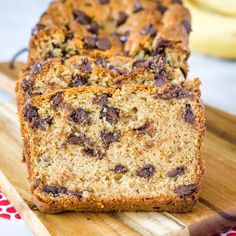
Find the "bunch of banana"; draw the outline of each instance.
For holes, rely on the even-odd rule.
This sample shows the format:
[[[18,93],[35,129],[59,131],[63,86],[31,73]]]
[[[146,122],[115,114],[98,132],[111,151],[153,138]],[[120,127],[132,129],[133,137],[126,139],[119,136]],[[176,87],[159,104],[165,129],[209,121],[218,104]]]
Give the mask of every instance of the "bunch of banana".
[[[213,56],[228,59],[236,59],[236,0],[185,0],[184,3],[186,7],[190,10],[192,17],[192,27],[193,31],[190,35],[190,48],[194,51]]]

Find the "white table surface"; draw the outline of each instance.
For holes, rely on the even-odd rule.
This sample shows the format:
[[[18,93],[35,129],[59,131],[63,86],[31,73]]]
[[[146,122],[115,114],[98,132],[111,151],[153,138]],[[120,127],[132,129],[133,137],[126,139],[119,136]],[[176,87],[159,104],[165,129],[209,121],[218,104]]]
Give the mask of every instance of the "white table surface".
[[[200,77],[202,81],[202,97],[204,102],[218,108],[236,115],[236,61],[225,61],[196,54],[193,54],[190,59],[190,69],[189,78]],[[5,1],[1,0],[0,13],[0,62],[9,61],[14,54],[21,49],[27,46],[31,29],[47,6],[50,0],[9,0]],[[11,222],[0,218],[0,235],[23,235],[25,236],[32,235],[28,228],[23,223]],[[0,101],[8,100],[10,97],[3,93],[0,93]],[[26,55],[24,55],[19,58],[25,61]]]

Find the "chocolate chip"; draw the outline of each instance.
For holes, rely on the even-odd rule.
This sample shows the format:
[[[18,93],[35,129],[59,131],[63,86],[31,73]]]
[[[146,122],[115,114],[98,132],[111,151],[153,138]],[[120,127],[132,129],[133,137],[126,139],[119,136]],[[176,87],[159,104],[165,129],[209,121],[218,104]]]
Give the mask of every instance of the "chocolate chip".
[[[120,173],[124,174],[124,173],[128,172],[128,170],[125,166],[121,165],[116,165],[114,169],[115,174],[116,173]]]
[[[195,117],[193,113],[192,108],[190,104],[186,104],[185,107],[184,114],[184,118],[185,122],[192,124],[194,123],[195,119]]]
[[[54,55],[52,51],[51,50],[47,52],[45,56],[45,60],[50,58],[54,58]]]
[[[91,122],[91,118],[89,116],[89,112],[88,112],[81,108],[79,108],[77,109],[71,113],[69,118],[71,118],[69,119],[76,123],[83,124],[81,125],[89,124]]]
[[[73,76],[72,79],[72,86],[77,87],[78,87],[82,86],[87,85],[87,80],[85,78],[78,74],[77,74]]]
[[[133,68],[137,68],[142,67],[146,68],[147,66],[147,62],[144,60],[138,60],[133,63]]]
[[[176,188],[175,188],[174,192],[181,198],[185,198],[190,196],[195,193],[198,189],[198,186],[195,184],[191,184],[187,185],[181,185]]]
[[[38,112],[38,108],[35,107],[30,104],[27,104],[24,109],[24,119],[25,121],[29,121],[31,122],[34,118],[38,118],[39,116]]]
[[[23,113],[24,119],[25,121],[29,121],[30,122],[30,126],[33,128],[45,130],[47,125],[50,125],[52,121],[52,118],[49,117],[44,119],[40,118],[40,117],[38,113],[38,108],[35,107],[30,104],[27,104],[24,109],[24,115]]]
[[[105,37],[100,37],[102,38],[98,38],[98,41],[97,39],[96,44],[97,48],[104,51],[110,49],[111,47],[111,43],[109,39]]]
[[[119,118],[119,112],[115,108],[107,106],[108,105],[104,105],[101,110],[100,113],[100,118],[106,118],[104,119],[113,125],[117,123]]]
[[[114,132],[104,131],[102,132],[101,133],[101,138],[104,144],[107,145],[111,144],[113,142],[119,141],[119,140],[121,136],[119,131]]]
[[[164,54],[165,48],[172,45],[172,42],[169,40],[162,37],[159,37],[157,40],[155,47],[156,47],[156,48],[153,54],[154,55]]]
[[[96,0],[101,4],[105,4],[109,3],[109,0]]]
[[[39,62],[35,62],[31,67],[31,71],[30,75],[36,75],[41,72],[42,68],[42,64]]]
[[[59,105],[63,100],[63,93],[62,92],[58,92],[54,94],[53,94],[50,99],[51,103],[54,107]]]
[[[172,0],[172,3],[175,4],[175,3],[178,4],[182,4],[182,0]]]
[[[87,47],[91,48],[95,48],[96,46],[96,39],[94,37],[90,36],[85,36],[83,39],[83,40]]]
[[[96,154],[95,150],[90,148],[85,148],[87,149],[83,149],[83,153],[89,156],[96,156]]]
[[[128,17],[128,16],[125,12],[121,11],[117,13],[119,14],[118,15],[117,26],[119,26],[125,23]]]
[[[53,196],[57,196],[61,194],[67,194],[67,188],[65,187],[54,185],[50,185],[52,186],[43,186],[41,189],[41,191],[48,194],[52,194]]]
[[[83,11],[78,10],[74,10],[73,12],[74,18],[76,22],[84,25],[90,24],[92,20],[92,18],[84,13]]]
[[[99,24],[95,22],[92,22],[89,26],[88,24],[87,30],[93,34],[98,34],[99,28]]]
[[[191,92],[185,89],[180,87],[181,86],[175,86],[171,87],[171,88],[167,90],[162,93],[157,93],[155,97],[156,98],[160,98],[166,100],[168,100],[174,98],[180,99],[192,97],[193,96]]]
[[[154,81],[154,83],[153,83],[155,87],[160,87],[168,82],[163,78],[161,77],[157,78],[155,78]]]
[[[173,169],[167,173],[167,176],[171,178],[174,178],[180,175],[183,175],[185,171],[186,167],[185,169],[185,166],[180,166],[178,167],[174,169]]]
[[[31,36],[33,36],[37,34],[42,30],[46,28],[46,25],[41,24],[37,24],[32,30],[31,32]]]
[[[148,122],[147,122],[145,124],[136,128],[134,128],[134,130],[139,131],[143,131],[150,127],[150,123]]]
[[[187,20],[183,20],[182,22],[182,26],[183,25],[185,29],[188,34],[192,31],[190,22]]]
[[[83,191],[79,191],[77,190],[70,193],[78,199],[84,198],[83,197]]]
[[[67,40],[72,40],[74,37],[74,33],[72,32],[68,32],[65,38],[65,42],[69,41]]]
[[[83,134],[79,134],[81,135],[69,135],[68,139],[67,140],[68,143],[74,145],[85,146],[89,146],[93,145],[93,142],[87,137]]]
[[[102,159],[105,155],[105,153],[104,153],[99,150],[97,151],[91,148],[85,148],[84,150],[83,148],[83,153],[86,155],[94,157],[98,157],[98,159]]]
[[[125,43],[127,40],[129,35],[129,31],[127,31],[123,34],[119,34],[118,37],[119,35],[119,39],[121,43]]]
[[[157,33],[156,29],[155,29],[151,23],[148,24],[143,28],[142,29],[140,32],[141,35],[150,35],[152,37],[156,35]]]
[[[157,10],[163,15],[166,11],[168,8],[164,6],[159,3],[157,5]]]
[[[108,102],[108,95],[107,94],[103,94],[101,95],[93,98],[93,99],[92,103],[95,104],[102,106],[107,104]]]
[[[151,164],[146,165],[145,167],[141,168],[136,172],[137,176],[144,178],[148,178],[148,179],[153,175],[155,171],[155,167]]]
[[[104,68],[108,67],[107,66],[107,63],[105,59],[99,57],[97,58],[96,59],[95,63],[100,66]]]
[[[78,67],[79,70],[84,73],[91,73],[92,69],[90,62],[89,62],[88,58],[83,58],[81,63]]]
[[[30,94],[32,92],[34,85],[34,81],[30,80],[32,79],[26,78],[21,82],[21,87],[24,92],[28,92]]]
[[[134,5],[133,12],[134,13],[136,13],[142,10],[143,10],[143,8],[140,2],[138,1],[136,1]]]

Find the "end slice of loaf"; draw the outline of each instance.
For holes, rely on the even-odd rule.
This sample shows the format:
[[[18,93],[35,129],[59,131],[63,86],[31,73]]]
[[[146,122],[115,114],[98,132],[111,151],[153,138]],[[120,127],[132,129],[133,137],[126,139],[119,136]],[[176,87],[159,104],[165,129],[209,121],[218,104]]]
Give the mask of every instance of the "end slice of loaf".
[[[192,210],[199,196],[201,176],[204,172],[200,155],[205,127],[204,112],[196,87],[189,80],[188,87],[183,87],[171,85],[161,88],[156,88],[149,85],[124,85],[120,88],[106,88],[94,86],[57,90],[43,95],[34,97],[21,108],[20,115],[21,128],[25,147],[25,156],[29,171],[31,187],[35,204],[43,212],[53,213],[67,210],[86,211],[154,211],[184,212]],[[190,89],[194,86],[194,91]]]

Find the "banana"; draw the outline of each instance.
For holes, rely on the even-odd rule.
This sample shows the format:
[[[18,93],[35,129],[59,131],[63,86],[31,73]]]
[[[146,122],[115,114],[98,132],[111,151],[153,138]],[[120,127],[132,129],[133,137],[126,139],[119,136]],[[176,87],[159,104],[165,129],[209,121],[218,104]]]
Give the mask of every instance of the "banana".
[[[218,12],[218,13],[232,16],[236,16],[236,0],[194,0],[193,2],[197,4],[199,4],[206,8],[209,8],[210,10]]]
[[[192,16],[192,27],[193,31],[190,35],[190,48],[194,51],[209,55],[226,59],[236,59],[236,17],[225,16],[201,7],[193,3],[193,1],[187,0],[183,2],[190,11]]]

